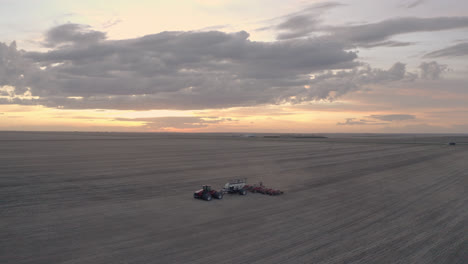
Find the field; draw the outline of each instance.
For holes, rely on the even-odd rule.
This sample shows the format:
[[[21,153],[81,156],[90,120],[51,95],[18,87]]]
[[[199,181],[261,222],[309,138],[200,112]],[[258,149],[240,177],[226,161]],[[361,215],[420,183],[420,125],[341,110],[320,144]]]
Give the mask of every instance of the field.
[[[330,135],[326,138],[239,137],[226,134],[142,134],[105,133],[0,132],[0,264],[39,263],[335,263],[467,263],[468,259],[468,135]],[[218,190],[228,179],[247,177],[251,184],[262,180],[266,185],[285,191],[283,196],[270,196],[250,193],[246,196],[226,195],[224,199],[207,202],[193,199],[193,191],[208,183]],[[447,146],[448,141],[457,141],[457,146]]]

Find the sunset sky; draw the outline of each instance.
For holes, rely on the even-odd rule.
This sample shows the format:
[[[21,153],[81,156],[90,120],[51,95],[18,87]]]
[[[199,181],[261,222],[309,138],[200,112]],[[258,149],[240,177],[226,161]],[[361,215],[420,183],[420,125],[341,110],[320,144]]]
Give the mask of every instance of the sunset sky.
[[[0,0],[0,126],[0,130],[66,131],[191,132],[251,132],[284,133],[368,132],[377,133],[468,133],[468,1],[452,0],[344,0],[340,1],[270,0],[176,0],[168,1],[146,0],[116,0],[112,1],[88,0]]]

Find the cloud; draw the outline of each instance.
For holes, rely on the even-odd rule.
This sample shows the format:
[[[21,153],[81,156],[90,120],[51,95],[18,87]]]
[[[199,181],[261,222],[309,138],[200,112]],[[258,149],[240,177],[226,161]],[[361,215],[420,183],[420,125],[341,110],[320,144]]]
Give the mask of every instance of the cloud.
[[[40,80],[40,69],[31,61],[25,58],[24,57],[24,51],[17,50],[16,42],[13,41],[10,45],[0,42],[0,90],[4,90],[2,94],[5,95],[6,91],[5,86],[9,86],[12,90],[9,89],[9,94],[13,93],[16,94],[23,94],[28,91],[28,84],[36,82]]]
[[[320,16],[326,11],[332,8],[343,5],[336,2],[325,2],[318,4],[312,5],[298,12],[287,15],[281,18],[282,21],[274,27],[267,27],[262,29],[269,29],[273,28],[279,32],[277,39],[283,40],[286,39],[290,39],[300,37],[307,35],[312,32],[319,30],[319,26],[321,22]]]
[[[377,69],[357,61],[357,52],[349,50],[348,44],[326,37],[295,39],[267,42],[251,41],[247,32],[224,33],[219,31],[197,32],[164,32],[131,39],[105,40],[105,33],[97,34],[86,26],[68,24],[49,30],[46,35],[56,31],[68,33],[50,38],[55,47],[45,52],[30,52],[18,50],[15,43],[8,45],[0,43],[0,86],[10,86],[14,88],[8,98],[0,98],[0,104],[38,104],[50,107],[81,109],[132,109],[136,110],[165,109],[193,110],[251,106],[289,103],[294,104],[317,100],[334,100],[345,94],[363,89],[372,84],[415,80],[417,75],[406,70],[406,65],[398,62],[388,69]],[[433,76],[436,72],[427,72],[426,76]]]
[[[346,118],[346,122],[338,122],[337,125],[387,125],[395,121],[403,121],[412,120],[416,118],[414,115],[404,114],[391,114],[387,115],[372,115],[365,117],[365,119],[350,118]],[[383,121],[385,122],[380,122]]]
[[[346,121],[344,122],[339,122],[336,124],[341,126],[346,125],[383,125],[388,123],[381,123],[370,120],[362,119],[350,118],[346,118]]]
[[[375,69],[367,65],[363,65],[352,70],[332,71],[327,71],[323,73],[315,75],[305,96],[301,98],[299,93],[296,97],[301,99],[298,102],[306,101],[311,98],[318,100],[322,99],[333,100],[347,93],[362,89],[368,85],[373,84],[401,81],[412,81],[416,79],[418,75],[406,71],[406,65],[402,63],[398,62],[387,70]]]
[[[383,121],[396,121],[411,120],[417,118],[413,115],[403,114],[392,114],[388,115],[374,115],[368,116],[371,118]]]
[[[55,118],[67,118],[76,119],[93,120],[112,120],[112,118],[108,117],[89,116],[72,116],[56,115]]]
[[[332,2],[326,3],[321,6],[312,6],[301,11],[290,14],[270,21],[274,25],[261,28],[261,30],[272,29],[277,31],[277,39],[281,40],[294,38],[309,37],[315,33],[320,33],[327,36],[330,41],[336,41],[340,40],[350,46],[361,46],[365,47],[386,46],[398,47],[412,44],[407,42],[388,41],[392,36],[409,33],[437,31],[464,28],[468,27],[468,16],[452,17],[431,17],[427,18],[407,17],[401,17],[389,19],[377,22],[358,25],[330,26],[322,24],[321,16],[325,11],[340,5],[341,4]],[[426,1],[419,0],[412,2],[404,6],[411,8],[419,5]],[[279,18],[280,22],[276,22]]]
[[[465,43],[460,43],[449,47],[434,51],[427,54],[423,57],[429,58],[446,57],[450,57],[467,56],[468,54],[468,42],[463,42]]]
[[[409,8],[413,8],[421,5],[429,1],[427,0],[413,0],[411,1],[405,1],[405,3],[401,4],[401,7]]]
[[[146,127],[152,129],[163,129],[172,128],[177,129],[200,128],[206,127],[211,124],[215,124],[225,122],[229,122],[236,121],[229,118],[207,117],[156,117],[154,118],[136,118],[132,119],[126,118],[118,118],[115,120],[122,121],[135,121],[144,122]]]
[[[292,17],[283,22],[276,26],[276,29],[283,32],[278,34],[277,39],[289,39],[303,36],[316,30],[319,23],[318,19],[312,16],[308,15],[297,15],[299,16]]]
[[[37,103],[52,107],[63,106],[67,108],[146,109],[198,109],[267,104],[288,101],[290,97],[305,90],[304,86],[310,83],[309,73],[335,69],[351,69],[358,65],[356,52],[347,51],[342,43],[324,43],[321,39],[309,40],[294,40],[271,42],[254,42],[249,40],[249,34],[244,31],[229,33],[211,31],[209,32],[164,32],[133,39],[115,40],[102,40],[81,45],[77,39],[73,38],[73,45],[60,45],[46,52],[30,52],[18,51],[15,46],[2,44],[1,48],[5,50],[0,56],[8,58],[8,70],[4,71],[0,84],[7,85],[29,87],[34,96],[40,96],[39,100],[24,103]],[[57,38],[53,38],[56,44],[71,38]],[[68,97],[84,97],[80,100],[73,100]],[[20,74],[24,74],[24,78],[19,80]]]
[[[388,40],[390,41],[377,42],[365,44],[361,44],[360,46],[365,48],[384,47],[401,47],[410,46],[416,44],[413,42],[408,42],[394,41]]]
[[[220,25],[217,25],[205,27],[199,30],[200,31],[209,31],[225,29],[231,27],[231,25],[229,24],[224,24]]]
[[[421,77],[424,79],[436,80],[439,79],[442,74],[448,70],[448,66],[440,64],[435,61],[431,61],[433,62],[422,62],[419,67],[421,71]]]
[[[104,28],[110,28],[124,21],[120,19],[112,19],[114,20],[109,20],[103,23],[102,26]]]
[[[254,107],[244,107],[224,109],[214,110],[201,111],[194,113],[197,115],[205,115],[209,112],[211,115],[222,116],[229,116],[238,118],[240,117],[263,116],[282,116],[293,115],[297,114],[293,111],[288,110],[281,107],[275,106],[266,106],[258,107],[252,106]]]
[[[427,18],[405,17],[395,18],[375,23],[371,23],[360,25],[336,27],[330,27],[329,30],[333,35],[334,37],[342,39],[346,42],[357,44],[355,45],[374,43],[384,41],[395,35],[417,32],[425,32],[447,30],[468,27],[468,17],[439,17]]]
[[[48,31],[45,36],[45,41],[44,45],[47,47],[55,47],[61,44],[69,44],[84,45],[94,43],[105,39],[107,35],[103,32],[92,30],[89,26],[78,24],[74,24],[70,23],[68,24],[64,24],[53,28]]]

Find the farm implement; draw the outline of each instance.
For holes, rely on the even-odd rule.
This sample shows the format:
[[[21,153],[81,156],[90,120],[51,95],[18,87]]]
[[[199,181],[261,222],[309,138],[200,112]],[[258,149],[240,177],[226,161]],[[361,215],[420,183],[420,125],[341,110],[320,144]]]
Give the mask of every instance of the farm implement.
[[[221,190],[225,193],[229,193],[234,194],[232,193],[237,193],[241,195],[246,195],[247,193],[245,186],[246,186],[246,179],[234,179],[236,180],[232,180],[225,184],[224,188]]]
[[[258,183],[260,184],[249,185],[245,185],[245,188],[249,191],[254,193],[258,193],[270,195],[279,195],[283,194],[283,192],[279,190],[274,189],[264,186],[262,182]]]
[[[261,182],[259,184],[249,185],[246,184],[247,180],[245,179],[236,179],[232,180],[225,184],[224,188],[219,191],[214,190],[208,185],[203,185],[202,189],[194,192],[194,198],[203,200],[210,201],[214,198],[217,199],[222,199],[225,193],[233,194],[246,195],[248,190],[253,193],[258,193],[270,195],[280,195],[284,193],[279,190],[268,188]]]

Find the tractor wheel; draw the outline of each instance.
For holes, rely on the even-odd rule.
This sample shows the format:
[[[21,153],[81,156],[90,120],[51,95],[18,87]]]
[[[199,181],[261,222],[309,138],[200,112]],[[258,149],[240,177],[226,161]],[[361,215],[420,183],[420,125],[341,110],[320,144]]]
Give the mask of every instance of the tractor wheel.
[[[241,189],[240,191],[239,189],[239,194],[242,195],[246,195],[247,193],[245,189]]]
[[[219,199],[223,199],[223,194],[221,192],[217,192],[215,196],[215,198]]]
[[[211,194],[207,193],[203,195],[202,198],[203,200],[210,201],[212,200],[212,198]]]

